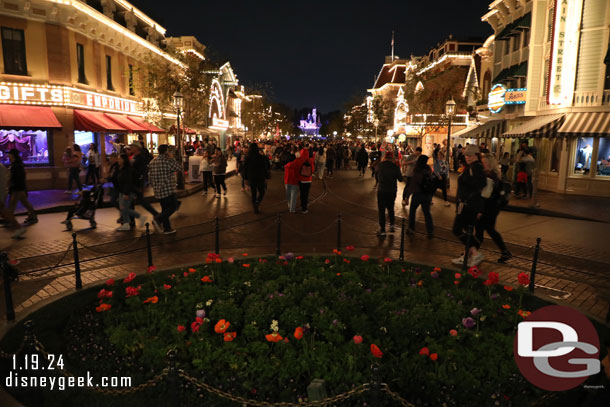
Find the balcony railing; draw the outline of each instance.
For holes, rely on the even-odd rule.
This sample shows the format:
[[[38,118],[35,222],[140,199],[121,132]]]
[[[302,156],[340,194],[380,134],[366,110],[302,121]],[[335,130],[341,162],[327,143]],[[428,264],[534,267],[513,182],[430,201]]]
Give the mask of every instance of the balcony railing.
[[[574,92],[573,106],[578,107],[589,106],[593,106],[610,105],[610,90],[605,90],[603,91],[578,91]]]

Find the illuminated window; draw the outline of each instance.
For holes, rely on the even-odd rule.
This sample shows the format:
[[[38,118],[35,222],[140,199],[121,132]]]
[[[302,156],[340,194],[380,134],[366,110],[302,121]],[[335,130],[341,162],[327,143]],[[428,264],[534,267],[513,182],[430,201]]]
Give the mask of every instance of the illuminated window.
[[[24,31],[5,27],[2,27],[1,33],[2,39],[2,45],[4,61],[4,74],[23,75],[27,75],[26,53],[25,46]]]
[[[49,144],[49,140],[47,131],[35,130],[6,130],[2,129],[0,132],[0,162],[5,165],[9,164],[8,152],[13,149],[17,149],[25,165],[29,166],[42,165],[50,165]]]
[[[133,67],[130,63],[128,66],[129,72],[129,95],[134,96],[135,96],[134,82],[133,71]]]
[[[78,81],[79,83],[88,84],[88,82],[86,78],[85,69],[85,64],[84,47],[82,44],[78,43],[76,45],[77,54],[78,74]]]
[[[606,176],[610,177],[610,137],[601,137],[599,140],[599,145],[597,163],[597,169],[596,176]]]
[[[107,89],[110,90],[114,90],[113,84],[112,81],[112,65],[111,56],[106,55],[106,63]]]
[[[585,175],[589,174],[591,168],[593,149],[594,137],[581,137],[577,139],[573,171],[574,175]]]

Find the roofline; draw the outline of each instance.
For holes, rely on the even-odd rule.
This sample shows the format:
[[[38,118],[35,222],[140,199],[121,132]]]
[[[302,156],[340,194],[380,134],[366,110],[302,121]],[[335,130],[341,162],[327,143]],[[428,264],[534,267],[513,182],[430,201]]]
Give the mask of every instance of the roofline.
[[[135,15],[147,23],[154,27],[157,31],[163,35],[165,35],[166,29],[159,24],[144,13],[125,0],[114,0],[119,4],[129,10],[132,10]]]

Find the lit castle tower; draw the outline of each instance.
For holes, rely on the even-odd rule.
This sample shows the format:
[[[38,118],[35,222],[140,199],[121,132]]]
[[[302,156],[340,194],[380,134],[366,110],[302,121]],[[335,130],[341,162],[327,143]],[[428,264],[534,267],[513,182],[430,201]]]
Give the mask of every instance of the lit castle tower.
[[[307,136],[319,136],[319,130],[322,125],[321,124],[320,118],[317,114],[317,110],[315,107],[310,114],[308,114],[306,119],[303,117],[301,118],[299,127],[301,130],[301,132]]]

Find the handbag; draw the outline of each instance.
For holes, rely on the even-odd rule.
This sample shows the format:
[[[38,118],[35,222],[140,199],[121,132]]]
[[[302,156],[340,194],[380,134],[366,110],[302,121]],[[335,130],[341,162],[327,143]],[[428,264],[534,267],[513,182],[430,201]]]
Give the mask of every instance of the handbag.
[[[493,192],[495,184],[493,180],[492,179],[487,177],[486,180],[486,186],[482,189],[481,193],[481,197],[488,199],[490,198]]]

